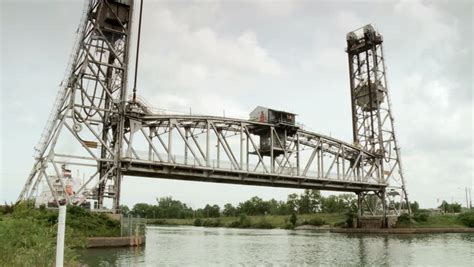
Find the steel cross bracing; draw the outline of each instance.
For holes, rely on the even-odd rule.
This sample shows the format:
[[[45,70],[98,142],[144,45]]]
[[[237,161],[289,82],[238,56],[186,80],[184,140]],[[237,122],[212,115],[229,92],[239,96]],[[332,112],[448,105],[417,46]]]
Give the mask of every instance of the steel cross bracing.
[[[262,123],[255,121],[207,116],[179,115],[167,115],[156,112],[138,97],[133,101],[127,98],[126,90],[133,2],[128,0],[92,0],[87,6],[84,19],[78,32],[77,50],[73,54],[70,74],[65,81],[52,114],[52,119],[40,143],[34,166],[20,195],[20,200],[34,197],[41,181],[45,181],[58,205],[64,202],[77,205],[89,198],[95,199],[99,209],[105,205],[105,200],[111,201],[112,210],[118,211],[120,203],[121,182],[123,175],[225,183],[356,192],[359,196],[358,203],[370,202],[367,196],[369,192],[375,192],[380,199],[386,200],[368,209],[374,213],[381,207],[385,215],[389,210],[399,214],[402,204],[396,205],[396,196],[406,199],[399,154],[393,130],[393,119],[390,113],[380,43],[374,46],[361,45],[362,41],[358,36],[357,42],[348,41],[354,123],[354,143],[350,144],[336,139],[304,130],[294,125]],[[83,183],[72,192],[58,196],[54,181],[60,183],[60,193],[67,191],[61,173],[64,164],[81,173],[84,179]],[[381,52],[363,54],[365,47]],[[268,138],[267,149],[262,147],[262,138]],[[367,102],[366,96],[377,98],[378,102]],[[364,80],[374,81],[364,89]],[[381,84],[374,94],[372,84]]]
[[[383,53],[383,38],[371,24],[347,34],[347,50],[349,62],[353,131],[353,140],[355,145],[375,155],[375,165],[363,168],[375,168],[382,180],[389,185],[386,191],[377,192],[383,201],[378,202],[382,205],[390,204],[399,215],[403,208],[410,210],[405,184],[399,148],[394,129],[394,119],[392,115],[391,106],[387,85],[385,65]],[[363,198],[364,194],[359,194],[359,198]]]

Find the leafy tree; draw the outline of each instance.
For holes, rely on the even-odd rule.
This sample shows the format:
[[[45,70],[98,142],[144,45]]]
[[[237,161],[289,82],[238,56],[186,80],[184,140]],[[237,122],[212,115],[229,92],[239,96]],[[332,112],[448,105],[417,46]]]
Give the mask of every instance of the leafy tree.
[[[451,206],[451,210],[453,213],[457,213],[461,212],[462,208],[461,204],[457,203],[452,203]]]
[[[207,204],[203,210],[205,218],[206,217],[219,217],[220,215],[220,207],[218,205],[214,205],[212,206],[208,204]]]
[[[319,190],[315,190],[305,189],[303,194],[301,195],[300,196],[298,206],[299,207],[298,212],[301,214],[305,214],[318,212],[320,210],[321,200],[321,195]]]
[[[205,214],[204,209],[200,208],[196,210],[195,213],[195,217],[198,218],[203,218],[207,216],[207,214]]]
[[[357,200],[355,194],[349,193],[343,193],[345,194],[340,194],[339,197],[341,199],[345,206],[345,210],[343,211],[357,211]]]
[[[255,196],[251,198],[251,199],[239,204],[238,209],[240,213],[244,213],[250,215],[261,215],[268,214],[270,209],[270,207],[269,202],[264,201],[260,198],[256,196]]]
[[[441,205],[437,208],[439,208],[445,213],[447,213],[449,210],[449,206],[450,206],[447,201],[443,200]]]
[[[228,203],[224,205],[224,207],[223,212],[222,212],[224,216],[230,216],[235,217],[237,213],[237,209],[230,203]]]
[[[146,203],[138,203],[136,204],[135,204],[131,212],[132,215],[135,216],[139,216],[145,218],[146,218],[149,213],[150,213],[151,209],[152,206]]]
[[[462,206],[461,208],[461,204],[457,203],[455,203],[449,204],[447,201],[443,200],[441,205],[437,208],[439,208],[445,213],[457,213],[461,212]]]
[[[355,197],[353,195],[349,194],[342,194],[338,196],[334,195],[330,195],[330,196],[326,198],[322,198],[322,202],[321,207],[322,211],[328,213],[338,213],[351,211],[356,209]]]
[[[410,203],[410,208],[413,213],[417,213],[419,210],[419,203],[416,201]]]
[[[128,216],[130,212],[130,211],[129,207],[126,205],[120,205],[120,209],[121,213],[123,216]]]
[[[270,214],[282,215],[286,215],[291,214],[292,211],[290,207],[287,203],[288,202],[282,201],[278,201],[277,208],[277,209],[276,213],[272,213]]]
[[[298,194],[294,193],[289,195],[288,194],[287,203],[288,207],[291,212],[297,212],[299,209],[299,202],[300,202]]]

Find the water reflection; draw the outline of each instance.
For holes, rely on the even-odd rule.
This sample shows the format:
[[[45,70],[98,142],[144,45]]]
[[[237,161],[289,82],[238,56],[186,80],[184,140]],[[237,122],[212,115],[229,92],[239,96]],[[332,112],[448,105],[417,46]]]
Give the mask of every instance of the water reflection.
[[[113,248],[115,249],[103,248],[88,249],[79,252],[80,256],[80,261],[90,266],[99,266],[103,267],[112,266],[129,266],[138,265],[142,263],[145,263],[144,258],[145,248],[141,247],[142,248],[133,247],[135,248]]]
[[[91,266],[154,266],[158,264],[187,266],[230,265],[266,265],[270,264],[287,265],[356,265],[360,266],[401,265],[438,265],[450,266],[454,264],[460,266],[469,266],[474,260],[474,239],[472,234],[412,235],[383,235],[339,234],[304,231],[238,229],[192,227],[149,227],[147,234],[147,243],[145,248],[94,249],[84,251],[81,257],[81,261]]]

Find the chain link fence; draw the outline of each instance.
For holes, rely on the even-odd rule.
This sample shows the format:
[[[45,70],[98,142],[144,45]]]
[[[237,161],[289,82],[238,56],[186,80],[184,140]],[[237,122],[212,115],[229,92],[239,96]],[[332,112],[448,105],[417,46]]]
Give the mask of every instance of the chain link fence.
[[[130,215],[126,216],[122,215],[121,220],[121,236],[136,236],[145,235],[146,233],[146,218],[141,218],[140,216],[136,216],[136,217]]]

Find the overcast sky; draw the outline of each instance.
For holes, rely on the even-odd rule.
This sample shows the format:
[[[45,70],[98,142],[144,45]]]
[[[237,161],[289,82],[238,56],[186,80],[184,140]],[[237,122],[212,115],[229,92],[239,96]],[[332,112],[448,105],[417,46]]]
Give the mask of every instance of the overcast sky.
[[[258,104],[299,114],[297,120],[313,131],[351,142],[351,119],[347,56],[345,52],[345,33],[369,23],[374,23],[383,36],[389,88],[410,200],[417,200],[424,207],[435,207],[443,199],[464,202],[464,186],[472,187],[474,174],[473,117],[473,4],[469,1],[440,1],[407,1],[185,1],[145,1],[143,17],[138,93],[156,107],[172,110],[222,116],[224,110],[227,117],[247,118],[250,111]],[[82,1],[5,1],[1,0],[1,160],[0,201],[15,201],[33,164],[33,148],[39,139],[65,71],[83,6]],[[265,199],[274,198],[284,200],[288,194],[299,190],[124,177],[122,202],[129,205],[138,202],[154,203],[155,198],[170,195],[196,208],[208,203],[224,204],[228,202],[235,204],[256,195]]]

